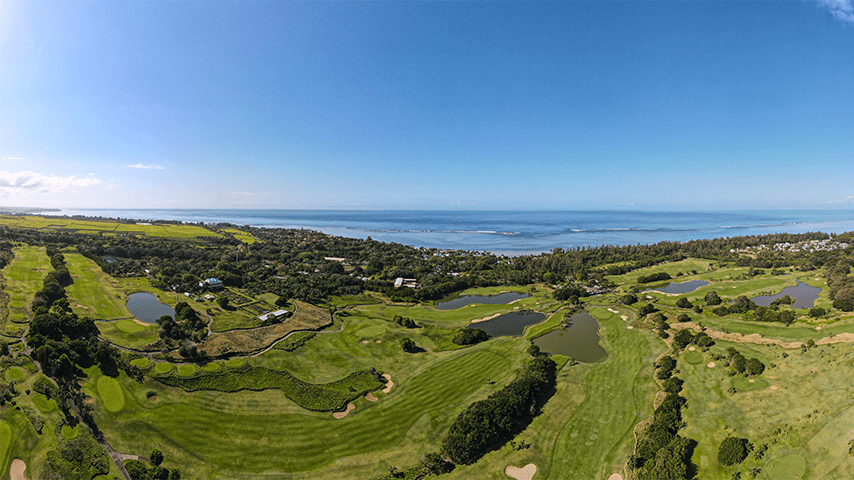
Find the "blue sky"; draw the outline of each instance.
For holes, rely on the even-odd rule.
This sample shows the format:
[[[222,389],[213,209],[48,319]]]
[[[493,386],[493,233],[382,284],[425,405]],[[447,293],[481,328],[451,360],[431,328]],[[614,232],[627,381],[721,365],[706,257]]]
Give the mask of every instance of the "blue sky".
[[[1,2],[0,14],[0,206],[123,208],[208,208],[655,209],[853,208],[854,196],[854,7],[851,0],[795,0],[791,1],[379,2]]]

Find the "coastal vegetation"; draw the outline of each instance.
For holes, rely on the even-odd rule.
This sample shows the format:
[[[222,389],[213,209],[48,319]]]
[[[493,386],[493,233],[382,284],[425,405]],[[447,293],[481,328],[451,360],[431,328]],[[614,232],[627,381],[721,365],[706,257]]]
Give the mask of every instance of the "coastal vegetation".
[[[536,464],[536,478],[709,478],[851,478],[854,472],[849,456],[854,405],[847,379],[854,372],[853,249],[791,250],[758,247],[829,238],[818,232],[567,250],[511,258],[487,253],[441,250],[335,237],[311,231],[214,225],[4,217],[0,251],[3,290],[0,362],[0,471],[8,473],[14,459],[26,461],[28,478],[261,477],[270,473],[317,478],[505,478],[506,466]],[[599,326],[591,340],[608,353],[590,361],[545,353],[532,340],[567,329],[581,311]],[[134,319],[124,302],[137,292],[149,293],[176,311],[152,324]],[[520,318],[535,311],[543,320],[516,333],[490,337],[477,324],[499,318]],[[671,295],[648,284],[669,280],[692,283],[690,291]],[[806,307],[790,288],[800,285],[819,289]],[[436,308],[442,299],[470,295],[473,300],[451,309]],[[143,457],[138,461],[114,462],[108,451]],[[480,303],[476,300],[506,294],[516,298],[505,303]],[[415,288],[393,286],[396,278],[414,279]],[[211,289],[204,280],[220,279],[224,286]]]

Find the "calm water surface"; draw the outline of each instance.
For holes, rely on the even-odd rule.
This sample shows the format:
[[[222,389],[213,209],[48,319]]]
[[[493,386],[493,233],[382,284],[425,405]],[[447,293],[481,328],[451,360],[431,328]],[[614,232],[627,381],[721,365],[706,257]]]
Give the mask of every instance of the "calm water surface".
[[[437,309],[444,310],[449,310],[458,308],[473,304],[506,304],[519,299],[527,298],[529,295],[525,293],[511,292],[507,292],[496,295],[489,296],[473,295],[467,295],[450,300],[437,302],[435,305]]]
[[[162,303],[153,295],[149,293],[140,292],[128,295],[127,307],[134,317],[144,322],[151,323],[155,323],[161,316],[168,315],[174,318],[175,310],[171,307]]]
[[[689,293],[709,284],[710,282],[702,280],[693,280],[680,283],[674,283],[672,282],[668,285],[664,287],[653,287],[644,291],[656,291],[669,294],[680,294]]]
[[[537,312],[514,312],[499,316],[493,319],[468,325],[467,328],[476,328],[485,331],[490,337],[503,336],[518,336],[523,334],[526,327],[532,325],[539,323],[545,319],[547,315]]]
[[[555,330],[535,339],[534,342],[543,352],[568,356],[585,363],[594,363],[603,361],[608,357],[607,353],[599,343],[600,338],[599,333],[600,326],[595,318],[585,311],[572,316],[570,319],[571,325],[561,330]]]
[[[753,302],[759,306],[768,307],[773,301],[788,295],[795,300],[792,308],[812,308],[816,299],[821,291],[820,287],[812,287],[802,282],[798,281],[798,285],[793,287],[785,287],[781,293],[774,295],[769,295],[759,296],[752,298]]]

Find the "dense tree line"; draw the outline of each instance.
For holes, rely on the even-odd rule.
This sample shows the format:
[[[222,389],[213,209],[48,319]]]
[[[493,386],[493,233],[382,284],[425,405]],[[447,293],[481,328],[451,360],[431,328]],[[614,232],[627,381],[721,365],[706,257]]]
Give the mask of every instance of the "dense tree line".
[[[486,453],[503,445],[527,425],[553,390],[556,382],[556,364],[549,357],[541,356],[532,359],[512,382],[486,399],[472,404],[455,419],[442,443],[442,453],[456,464],[472,464]]]

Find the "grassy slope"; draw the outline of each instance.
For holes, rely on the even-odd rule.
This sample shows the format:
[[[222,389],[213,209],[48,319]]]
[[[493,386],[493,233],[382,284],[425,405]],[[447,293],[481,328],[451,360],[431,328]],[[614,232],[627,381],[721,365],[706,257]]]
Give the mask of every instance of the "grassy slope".
[[[43,229],[47,231],[66,230],[82,233],[96,234],[100,233],[113,234],[121,234],[125,233],[143,235],[153,237],[181,238],[210,237],[208,236],[221,237],[221,235],[201,227],[193,225],[183,225],[163,224],[147,225],[125,224],[111,221],[79,220],[61,217],[23,216],[16,216],[0,215],[0,225],[6,225],[16,228]]]
[[[561,430],[552,457],[552,461],[547,478],[561,479],[584,478],[607,478],[611,473],[619,472],[631,452],[634,426],[652,415],[652,398],[657,389],[652,381],[653,361],[665,350],[664,343],[641,330],[627,330],[619,316],[601,308],[594,308],[591,312],[602,324],[603,344],[610,355],[603,363],[587,365],[587,396]]]
[[[854,393],[849,381],[854,354],[849,346],[827,346],[814,348],[805,353],[798,350],[784,350],[775,346],[758,346],[718,342],[698,365],[680,362],[681,378],[686,379],[684,396],[690,401],[684,415],[688,425],[684,433],[700,442],[693,458],[700,467],[699,478],[728,479],[737,468],[718,465],[716,458],[718,445],[725,437],[731,435],[747,438],[755,444],[769,443],[769,450],[761,461],[751,457],[739,470],[758,467],[767,473],[772,471],[771,465],[788,455],[799,455],[807,460],[807,470],[799,479],[845,479],[854,477],[854,470],[848,454],[848,443],[854,431]],[[727,393],[734,380],[728,376],[728,368],[718,365],[714,369],[706,366],[712,352],[720,353],[732,345],[746,356],[759,358],[768,364],[775,363],[776,367],[767,369],[757,381],[766,381],[769,387],[739,392],[734,395]],[[794,476],[777,475],[772,478],[794,478]],[[780,473],[779,465],[774,472]]]
[[[355,401],[357,409],[343,420],[334,420],[330,414],[318,414],[299,409],[276,391],[243,392],[226,396],[207,392],[187,393],[148,381],[143,386],[123,378],[126,408],[115,414],[99,408],[97,420],[113,446],[121,451],[142,452],[159,444],[169,458],[174,458],[182,464],[186,476],[231,476],[238,473],[260,473],[266,471],[290,472],[317,469],[339,458],[386,449],[400,442],[414,424],[424,415],[448,418],[447,410],[458,411],[468,405],[467,398],[481,390],[494,388],[486,384],[486,378],[499,376],[508,369],[508,361],[501,356],[482,348],[444,356],[442,362],[416,376],[387,395],[379,394],[380,402]],[[419,426],[434,430],[425,433],[435,438],[444,425]],[[154,405],[145,396],[148,391],[156,391],[161,399]],[[351,477],[353,471],[324,475],[323,478]],[[221,448],[221,438],[229,438],[229,449]],[[84,389],[94,395],[95,391],[90,381]],[[318,442],[319,438],[334,439],[334,442]],[[120,433],[133,430],[133,436]],[[402,456],[411,458],[411,451]]]
[[[53,269],[43,247],[23,246],[15,248],[15,259],[2,271],[6,281],[6,291],[9,295],[10,320],[17,322],[28,322],[27,310],[36,292],[42,288],[45,276]]]
[[[100,267],[92,260],[76,253],[65,253],[66,264],[75,283],[65,288],[73,311],[79,315],[100,319],[125,318],[132,317],[126,306],[127,296],[117,281],[102,271]]]

